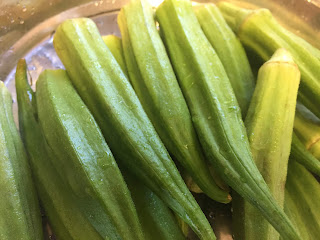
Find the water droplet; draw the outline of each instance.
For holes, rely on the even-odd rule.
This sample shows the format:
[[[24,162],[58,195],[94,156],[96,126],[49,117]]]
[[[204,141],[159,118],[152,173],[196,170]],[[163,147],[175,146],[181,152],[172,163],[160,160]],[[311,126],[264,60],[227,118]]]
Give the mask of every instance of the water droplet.
[[[27,10],[26,6],[23,6],[22,8],[22,12],[26,12]]]
[[[19,24],[20,22],[20,24],[24,24],[24,20],[20,20]]]
[[[16,21],[13,19],[12,18],[10,22],[13,23]]]

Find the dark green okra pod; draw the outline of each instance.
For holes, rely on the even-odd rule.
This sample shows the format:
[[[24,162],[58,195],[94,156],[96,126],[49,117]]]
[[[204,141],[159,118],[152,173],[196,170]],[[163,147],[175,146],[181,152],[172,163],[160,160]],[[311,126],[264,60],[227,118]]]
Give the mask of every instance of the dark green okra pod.
[[[193,122],[203,148],[207,156],[224,180],[230,186],[248,201],[257,207],[261,212],[286,239],[296,240],[300,239],[296,231],[282,209],[276,202],[253,160],[245,129],[237,101],[226,73],[217,55],[202,31],[192,8],[191,2],[183,0],[166,0],[156,9],[156,17],[160,25],[160,30],[168,51],[181,88],[190,110]]]
[[[93,21],[89,19],[81,18],[66,21],[59,26],[55,34],[53,42],[57,53],[66,68],[71,80],[81,97],[95,117],[116,159],[124,166],[138,177],[186,222],[187,222],[202,239],[215,239],[213,231],[201,209],[187,188],[167,151],[146,114],[138,98],[128,80],[114,57],[103,41],[97,28]]]
[[[243,119],[245,118],[254,89],[254,78],[244,49],[239,40],[227,24],[217,6],[213,4],[206,4],[204,5],[197,6],[195,11],[199,22],[208,40],[215,50],[225,69],[240,107]]]

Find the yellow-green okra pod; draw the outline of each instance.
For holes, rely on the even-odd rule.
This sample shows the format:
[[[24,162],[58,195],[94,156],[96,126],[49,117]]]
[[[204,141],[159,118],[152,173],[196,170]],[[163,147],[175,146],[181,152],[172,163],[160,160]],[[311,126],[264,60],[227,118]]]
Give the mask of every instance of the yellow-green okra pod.
[[[122,37],[123,50],[128,71],[131,83],[140,101],[161,139],[168,150],[175,158],[186,170],[201,189],[205,193],[211,198],[219,202],[226,203],[230,202],[231,198],[227,191],[223,190],[215,184],[214,180],[210,173],[198,139],[192,123],[191,116],[168,57],[164,46],[155,24],[153,10],[150,4],[145,0],[133,0],[123,7],[118,16],[118,22]]]
[[[128,189],[110,150],[98,126],[90,112],[73,87],[65,70],[46,70],[40,74],[36,85],[37,89],[36,94],[37,109],[40,125],[48,145],[57,156],[52,163],[57,170],[64,183],[68,185],[79,199],[79,201],[85,201],[91,199],[98,202],[103,210],[109,218],[112,225],[112,234],[114,239],[144,239],[136,211]]]
[[[201,239],[216,239],[209,223],[201,209],[186,186],[169,154],[163,144],[142,106],[129,81],[114,57],[103,41],[97,28],[92,20],[84,18],[67,20],[59,26],[55,34],[53,42],[56,51],[64,65],[73,84],[81,97],[95,117],[112,151],[119,163],[138,177],[187,223],[191,226]]]
[[[285,49],[278,49],[270,60],[265,63],[259,70],[256,87],[252,98],[245,122],[251,150],[254,160],[265,181],[268,185],[271,192],[280,206],[283,206],[288,162],[290,151],[297,96],[300,79],[300,73],[298,67],[293,61],[291,55]],[[279,239],[279,234],[257,209],[248,202],[242,199],[238,199],[234,201],[233,212],[235,235],[235,239],[243,239],[250,240],[259,239],[274,240]]]
[[[42,223],[38,199],[33,183],[30,169],[26,153],[18,131],[15,125],[12,109],[12,98],[10,93],[2,81],[0,81],[0,239],[7,240],[15,239],[32,240],[43,240]]]
[[[320,120],[314,116],[310,115],[312,114],[307,115],[307,114],[303,115],[303,112],[299,109],[301,108],[297,108],[296,115],[294,123],[294,130],[297,136],[304,145],[305,147],[315,158],[320,159]]]
[[[294,159],[305,167],[310,171],[319,176],[320,176],[320,161],[312,155],[313,154],[306,149],[306,148],[294,132],[293,132],[291,148],[290,158]]]
[[[181,88],[191,113],[193,122],[203,148],[208,158],[226,183],[252,204],[256,206],[261,212],[286,239],[297,240],[299,236],[282,209],[276,202],[253,160],[246,132],[237,101],[228,78],[222,64],[214,50],[203,33],[195,15],[190,1],[180,0],[166,0],[156,9],[156,17],[160,25],[160,34],[162,35]]]
[[[234,4],[226,2],[219,2],[218,6],[224,17],[229,25],[239,38],[241,42],[248,51],[253,52],[265,61],[267,61],[276,50],[280,48],[285,48],[291,53],[295,62],[298,66],[301,73],[301,81],[299,89],[298,98],[302,103],[316,115],[320,118],[320,83],[319,79],[320,73],[320,61],[314,54],[313,47],[303,39],[290,32],[279,24],[268,9],[254,9],[256,10],[242,8]]]
[[[254,89],[254,77],[250,67],[249,62],[243,47],[239,40],[224,19],[218,7],[213,4],[206,4],[195,7],[195,10],[198,20],[207,38],[215,50],[225,69],[240,107],[243,119],[245,118]]]

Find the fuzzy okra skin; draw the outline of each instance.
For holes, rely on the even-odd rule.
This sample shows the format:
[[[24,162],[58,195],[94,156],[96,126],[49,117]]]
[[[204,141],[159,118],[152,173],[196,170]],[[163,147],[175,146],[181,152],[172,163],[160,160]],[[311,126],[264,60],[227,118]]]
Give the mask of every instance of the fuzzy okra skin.
[[[80,208],[77,204],[79,200],[72,192],[72,191],[61,179],[58,172],[52,163],[56,157],[47,144],[37,120],[37,115],[35,101],[35,94],[28,83],[27,74],[27,69],[25,60],[19,60],[16,71],[15,81],[17,96],[19,116],[19,125],[22,138],[28,154],[35,184],[42,205],[52,227],[55,235],[60,239],[81,240],[85,240],[89,239],[96,240],[103,240],[107,235],[100,235],[90,222],[83,212],[89,207],[92,201],[87,201],[84,208]],[[91,215],[91,219],[95,212],[89,211],[87,216]]]
[[[102,208],[109,217],[117,236],[117,239],[144,239],[135,208],[128,189],[110,150],[104,139],[102,134],[98,126],[90,112],[73,87],[65,70],[46,70],[41,73],[37,82],[37,88],[36,95],[39,120],[42,129],[49,146],[57,156],[53,163],[63,181],[70,186],[72,190],[79,199],[85,200],[90,198],[99,202]]]
[[[160,25],[160,31],[162,35],[183,93],[192,115],[192,119],[203,148],[209,159],[227,184],[230,186],[248,201],[257,207],[261,212],[286,239],[296,240],[300,238],[282,209],[276,202],[253,160],[249,145],[245,128],[241,117],[240,110],[230,83],[222,65],[214,50],[204,35],[193,11],[191,2],[183,0],[166,0],[156,9],[156,17]]]
[[[95,117],[112,151],[119,163],[137,176],[173,210],[185,221],[189,224],[201,239],[215,239],[213,231],[208,221],[197,203],[183,181],[175,165],[146,114],[138,98],[128,80],[114,57],[103,41],[97,28],[93,21],[85,18],[64,21],[59,27],[55,34],[53,42],[57,53],[67,70],[73,84],[84,101]]]
[[[12,110],[12,100],[11,95],[4,83],[0,81],[0,204],[0,239],[7,240],[15,239],[20,240],[43,240],[42,223],[38,200],[33,183],[26,153],[14,122]]]
[[[320,234],[320,185],[313,175],[300,164],[298,162],[290,160],[288,168],[288,173],[286,185],[286,194],[285,207],[289,213],[289,218],[291,218],[290,214],[294,214],[292,220],[294,223],[303,224],[303,226],[297,225],[296,226],[300,231],[302,239],[307,240],[311,240],[318,239]],[[287,193],[291,198],[295,207],[296,208],[290,208],[290,202],[287,206]]]
[[[122,8],[118,16],[118,24],[120,28],[122,39],[123,49],[131,83],[140,101],[161,139],[168,150],[175,158],[187,171],[200,188],[205,193],[211,198],[219,202],[226,203],[230,202],[231,198],[227,191],[223,190],[215,184],[214,180],[210,173],[198,139],[192,123],[191,116],[168,57],[166,51],[155,24],[153,10],[150,4],[145,0],[133,0]]]
[[[308,151],[300,140],[294,132],[293,132],[291,149],[290,158],[294,159],[295,160],[305,167],[310,171],[319,176],[320,176],[320,161],[317,159]]]
[[[285,29],[278,23],[268,9],[263,9],[251,10],[239,7],[233,4],[226,2],[220,2],[218,6],[224,17],[230,26],[237,35],[244,46],[248,50],[254,52],[258,55],[266,62],[278,48],[285,48],[291,53],[295,62],[298,66],[301,73],[301,81],[299,89],[298,98],[302,103],[316,115],[320,118],[320,81],[318,76],[320,76],[320,61],[313,53],[311,49],[313,48],[309,43]]]
[[[245,118],[254,89],[254,77],[250,67],[249,62],[243,47],[234,33],[227,24],[217,6],[213,4],[199,5],[195,10],[197,18],[208,40],[215,50],[225,69],[240,107],[243,119]]]
[[[184,239],[181,231],[176,220],[171,212],[161,199],[133,175],[127,170],[124,167],[121,171],[125,179],[132,196],[143,231],[146,239],[164,240],[179,239]],[[102,37],[105,43],[121,67],[123,72],[127,72],[123,52],[121,40],[119,37],[112,35]]]
[[[285,186],[291,143],[297,96],[300,79],[300,73],[298,67],[293,61],[291,55],[284,49],[278,49],[270,60],[265,63],[259,70],[256,87],[252,98],[245,122],[251,150],[254,160],[269,188],[274,197],[280,206],[283,206],[285,191]],[[244,239],[248,240],[259,239],[274,240],[279,239],[279,234],[268,222],[255,207],[243,199],[239,199],[233,206],[234,231],[235,239]]]

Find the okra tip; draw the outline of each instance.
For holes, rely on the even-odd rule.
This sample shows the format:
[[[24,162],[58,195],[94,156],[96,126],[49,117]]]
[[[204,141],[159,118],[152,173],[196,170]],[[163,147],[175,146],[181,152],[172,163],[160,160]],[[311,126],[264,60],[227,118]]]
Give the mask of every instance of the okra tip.
[[[270,59],[270,60],[267,61],[267,63],[270,62],[281,62],[286,63],[295,64],[292,55],[291,56],[290,52],[283,48],[281,48],[275,51],[275,52]]]

